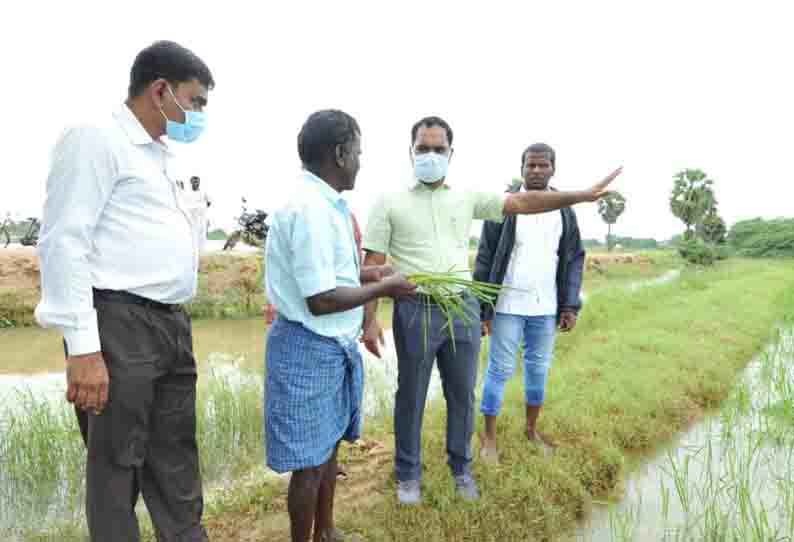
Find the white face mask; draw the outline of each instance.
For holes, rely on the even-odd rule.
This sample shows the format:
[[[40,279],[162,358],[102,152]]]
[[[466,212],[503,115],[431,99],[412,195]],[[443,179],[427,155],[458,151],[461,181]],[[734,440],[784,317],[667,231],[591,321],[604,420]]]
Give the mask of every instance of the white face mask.
[[[417,180],[426,184],[432,184],[439,181],[447,176],[449,163],[449,156],[433,152],[418,154],[414,158],[414,173]]]

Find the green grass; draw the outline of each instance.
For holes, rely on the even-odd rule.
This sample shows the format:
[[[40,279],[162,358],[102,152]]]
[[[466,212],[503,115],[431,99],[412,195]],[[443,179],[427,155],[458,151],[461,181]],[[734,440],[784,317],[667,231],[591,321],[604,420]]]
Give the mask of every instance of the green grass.
[[[409,511],[398,507],[391,487],[385,488],[385,501],[363,515],[344,518],[344,523],[373,540],[525,540],[529,534],[540,540],[554,538],[581,517],[591,495],[600,496],[611,493],[622,476],[629,455],[649,451],[665,442],[708,409],[727,397],[740,370],[772,334],[774,324],[794,308],[791,293],[794,270],[784,263],[735,260],[706,271],[687,271],[678,282],[629,293],[621,289],[606,289],[589,301],[574,334],[560,337],[540,429],[559,447],[551,459],[544,458],[523,438],[522,380],[516,377],[508,386],[505,409],[500,419],[502,467],[490,470],[474,464],[485,499],[477,505],[466,505],[455,499],[445,461],[444,407],[431,408],[426,415],[424,434],[425,488],[426,506]]]

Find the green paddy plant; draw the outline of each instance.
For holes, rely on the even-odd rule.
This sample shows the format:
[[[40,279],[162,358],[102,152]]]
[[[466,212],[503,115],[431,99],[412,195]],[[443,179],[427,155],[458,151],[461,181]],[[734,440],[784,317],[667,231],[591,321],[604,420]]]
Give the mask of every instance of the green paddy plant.
[[[691,510],[691,501],[689,479],[690,462],[691,456],[687,454],[683,459],[680,465],[672,451],[668,451],[668,462],[670,469],[666,472],[672,480],[680,503],[687,516]]]
[[[0,503],[0,539],[7,540],[23,530],[23,526],[39,521],[43,516],[72,517],[80,509],[85,452],[72,409],[63,402],[52,401],[39,397],[29,390],[16,392],[0,414]]]
[[[609,517],[611,540],[617,542],[630,542],[634,539],[635,529],[639,522],[639,512],[641,508],[641,501],[637,504],[630,507],[623,512],[618,512],[614,506],[610,508]]]
[[[74,518],[81,513],[85,462],[85,449],[71,407],[61,400],[47,400],[26,389],[13,395],[13,410],[8,406],[0,406],[0,513],[0,540],[12,540],[20,532],[26,537],[19,540],[58,540],[64,542],[85,539],[72,537]],[[228,476],[235,477],[259,462],[262,455],[262,406],[263,388],[261,375],[234,368],[227,371],[213,370],[198,390],[197,413],[200,458],[205,482],[212,483],[222,481]],[[46,516],[48,526],[36,521]],[[41,533],[42,528],[53,533]],[[76,523],[81,530],[82,521]]]
[[[661,478],[660,480],[660,492],[662,504],[662,514],[663,518],[666,522],[669,517],[670,511],[670,491]]]
[[[248,470],[261,455],[263,439],[262,406],[263,386],[261,377],[242,371],[226,374],[213,370],[207,380],[206,385],[199,389],[199,396],[197,404],[197,432],[200,445],[199,449],[202,471],[207,480],[217,480],[229,474],[234,475]]]
[[[454,332],[454,318],[460,318],[467,326],[479,321],[479,314],[473,312],[466,304],[462,293],[467,293],[475,298],[481,303],[493,305],[494,301],[502,290],[503,286],[464,278],[463,275],[471,272],[450,270],[442,273],[421,272],[408,275],[407,279],[417,285],[420,291],[428,297],[425,303],[424,338],[426,348],[430,323],[432,306],[437,306],[446,320],[445,329],[448,329],[454,350],[455,343]]]

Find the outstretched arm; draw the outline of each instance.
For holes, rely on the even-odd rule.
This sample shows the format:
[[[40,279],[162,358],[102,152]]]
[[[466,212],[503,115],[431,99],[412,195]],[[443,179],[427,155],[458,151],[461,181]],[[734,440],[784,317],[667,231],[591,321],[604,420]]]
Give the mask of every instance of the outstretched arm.
[[[560,209],[582,203],[598,201],[608,193],[608,187],[615,178],[621,174],[622,166],[609,175],[605,179],[586,190],[578,191],[525,191],[512,193],[505,199],[504,210],[504,215],[530,214],[541,213]]]

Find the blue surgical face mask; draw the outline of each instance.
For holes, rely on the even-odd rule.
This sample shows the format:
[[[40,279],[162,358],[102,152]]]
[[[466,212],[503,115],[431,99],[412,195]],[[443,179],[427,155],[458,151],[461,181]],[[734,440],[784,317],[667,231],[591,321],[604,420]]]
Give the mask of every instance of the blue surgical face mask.
[[[431,184],[439,181],[447,176],[449,161],[449,156],[433,152],[418,154],[414,158],[414,171],[416,179],[426,184]]]
[[[167,117],[161,107],[160,111],[166,120],[166,134],[170,140],[185,143],[189,143],[197,140],[204,130],[207,122],[206,113],[186,110],[179,104],[169,84],[168,89],[177,106],[181,109],[185,116],[185,122],[181,123],[172,120]]]

